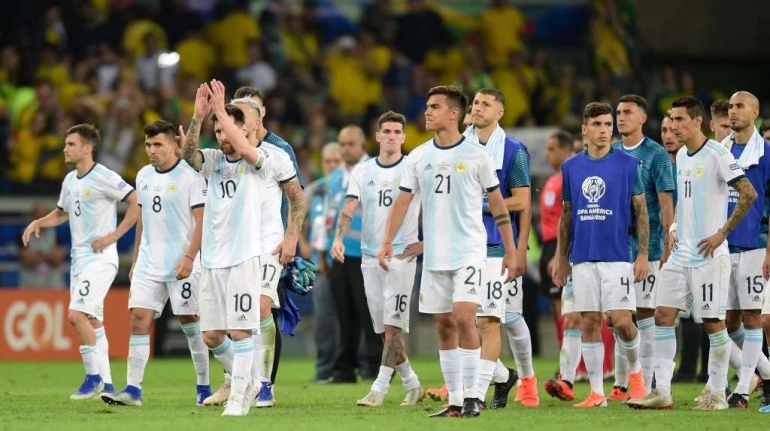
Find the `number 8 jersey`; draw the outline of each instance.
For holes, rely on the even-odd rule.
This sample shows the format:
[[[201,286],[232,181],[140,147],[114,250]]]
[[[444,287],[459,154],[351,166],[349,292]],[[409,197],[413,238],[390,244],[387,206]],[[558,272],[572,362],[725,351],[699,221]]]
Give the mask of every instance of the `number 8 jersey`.
[[[487,234],[481,217],[484,194],[500,187],[492,159],[485,148],[476,142],[464,137],[454,145],[447,147],[439,147],[434,140],[428,141],[412,151],[408,158],[400,186],[401,190],[420,195],[422,204],[423,230],[425,242],[423,263],[425,269],[436,271],[441,270],[454,270],[486,259]]]
[[[146,166],[139,171],[136,181],[138,194],[138,202],[141,209],[142,235],[134,271],[134,276],[146,279],[165,282],[175,280],[175,267],[187,251],[191,241],[195,227],[195,220],[191,210],[203,206],[206,199],[206,185],[204,179],[184,161],[179,159],[177,163],[166,171],[160,171],[151,165]],[[195,259],[193,273],[200,272],[200,259]]]
[[[346,197],[358,199],[362,207],[362,253],[371,256],[377,256],[387,229],[387,222],[392,205],[399,193],[398,186],[406,165],[407,156],[402,156],[398,161],[390,165],[382,165],[377,157],[370,159],[355,166],[351,173]],[[402,254],[407,245],[417,242],[418,238],[418,220],[420,204],[419,199],[413,199],[411,203],[406,216],[393,241],[393,251],[394,255]]]

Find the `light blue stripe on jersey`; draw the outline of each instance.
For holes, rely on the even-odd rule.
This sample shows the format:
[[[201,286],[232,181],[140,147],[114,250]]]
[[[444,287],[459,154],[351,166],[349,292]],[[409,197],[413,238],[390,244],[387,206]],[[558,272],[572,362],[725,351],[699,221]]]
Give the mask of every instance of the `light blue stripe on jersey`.
[[[272,145],[286,152],[289,156],[294,166],[300,185],[304,187],[300,174],[300,172],[297,161],[296,155],[291,145],[282,138],[269,130],[263,140],[263,141]],[[282,193],[281,211],[281,215],[284,226],[284,230],[287,227],[289,206],[288,199],[285,193]]]

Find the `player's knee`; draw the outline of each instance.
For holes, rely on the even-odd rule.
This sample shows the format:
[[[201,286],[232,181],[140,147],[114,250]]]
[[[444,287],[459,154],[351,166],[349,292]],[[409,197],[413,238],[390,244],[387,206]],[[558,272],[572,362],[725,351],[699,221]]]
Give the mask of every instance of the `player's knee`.
[[[441,315],[435,315],[434,318],[435,325],[440,338],[444,338],[456,334],[456,329],[457,329],[455,321],[451,315],[443,314]]]
[[[573,329],[582,330],[582,320],[579,313],[568,313],[563,316],[564,329]]]
[[[147,334],[151,325],[152,320],[151,316],[147,316],[147,313],[143,313],[143,312],[136,309],[132,309],[130,316],[130,329],[132,334]]]
[[[657,307],[654,313],[655,326],[674,326],[674,323],[679,310],[674,308],[666,307]]]
[[[397,327],[388,325],[385,325],[384,334],[383,333],[383,338],[385,342],[391,342],[401,335],[401,329]]]
[[[217,331],[204,331],[202,334],[202,338],[205,344],[211,349],[213,349],[221,345],[224,341],[225,335]]]
[[[495,318],[489,317],[478,318],[478,324],[479,332],[484,335],[489,335],[500,332],[500,320]]]
[[[747,310],[743,312],[743,324],[746,329],[756,329],[760,328],[761,322],[761,318],[759,310]],[[728,328],[728,332],[732,332],[729,327]]]
[[[770,314],[764,314],[766,315],[762,315],[760,320],[765,332],[770,333]]]
[[[183,325],[199,321],[199,317],[195,315],[179,315],[178,318],[179,323]]]
[[[602,317],[601,313],[597,312],[591,312],[589,313],[585,313],[581,315],[582,323],[584,332],[591,333],[596,331],[600,331],[601,326],[602,322]]]
[[[708,334],[713,334],[721,331],[725,329],[724,322],[718,319],[708,318],[710,319],[703,319],[703,326],[705,330]]]
[[[88,320],[87,316],[83,313],[79,311],[75,310],[69,310],[68,315],[68,319],[72,326],[76,326],[83,323],[88,321]]]

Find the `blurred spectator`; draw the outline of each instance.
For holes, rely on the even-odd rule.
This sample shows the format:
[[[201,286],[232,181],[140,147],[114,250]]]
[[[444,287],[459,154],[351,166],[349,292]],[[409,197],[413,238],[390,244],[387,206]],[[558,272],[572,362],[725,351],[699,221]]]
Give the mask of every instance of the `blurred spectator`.
[[[175,48],[176,52],[180,54],[179,67],[179,72],[183,75],[194,76],[199,82],[204,82],[210,79],[213,75],[212,73],[217,63],[217,57],[213,46],[206,36],[202,28],[203,24],[197,19],[198,24],[189,28],[186,37],[177,44]]]
[[[761,136],[766,140],[770,140],[770,120],[765,120],[762,124],[759,129]]]
[[[340,113],[351,122],[356,123],[361,121],[368,106],[373,100],[368,92],[370,83],[367,71],[366,61],[361,47],[353,36],[342,36],[335,44],[326,57],[326,64],[328,72],[328,89],[330,98],[339,106]]]
[[[173,85],[173,77],[178,69],[176,62],[167,63],[168,53],[166,50],[162,49],[158,42],[157,37],[154,33],[148,31],[143,39],[144,53],[136,59],[136,72],[143,89],[151,92],[163,89],[169,90]]]
[[[21,264],[20,277],[20,287],[25,288],[66,288],[64,274],[68,268],[66,262],[67,250],[57,236],[56,229],[41,229],[39,238],[33,235],[30,239],[28,246],[24,247],[19,237],[19,255]],[[33,204],[31,219],[35,220],[45,216],[49,211],[48,205],[40,200]]]
[[[408,0],[408,11],[397,19],[397,28],[394,46],[397,51],[405,56],[414,63],[422,64],[429,49],[438,45],[439,39],[445,37],[446,29],[440,15],[428,7],[424,0]]]
[[[505,67],[508,63],[510,53],[516,51],[521,52],[524,48],[523,39],[525,28],[525,20],[519,11],[506,0],[492,0],[489,8],[484,11],[479,20],[479,28],[482,36],[485,58],[488,64],[494,68]]]
[[[475,49],[465,48],[463,56],[463,61],[459,85],[469,93],[474,93],[483,88],[494,88],[495,86],[491,76],[485,69],[484,61],[481,54]]]
[[[505,112],[500,122],[501,127],[512,127],[518,125],[521,119],[531,114],[531,110],[530,99],[535,87],[536,81],[536,77],[531,67],[526,64],[524,60],[524,53],[521,51],[510,51],[507,65],[494,70],[492,76],[497,89],[501,91],[505,96],[507,102]]]
[[[268,94],[276,87],[277,79],[276,73],[272,66],[263,59],[262,52],[262,47],[257,39],[248,42],[248,50],[249,64],[238,69],[235,74],[238,85],[243,86],[250,86],[258,89],[264,94]]]
[[[281,34],[283,43],[286,53],[287,60],[296,65],[305,73],[312,73],[318,63],[320,56],[320,45],[316,34],[310,29],[305,28],[302,15],[298,13],[290,13],[286,18],[286,25]]]
[[[369,5],[364,7],[360,24],[360,28],[369,31],[374,35],[376,42],[380,44],[391,45],[394,39],[396,32],[396,24],[397,20],[393,14],[392,0],[375,0]]]
[[[248,12],[248,0],[234,0],[234,8],[222,18],[210,24],[207,29],[209,38],[213,43],[220,60],[223,74],[222,78],[226,84],[231,81],[233,72],[238,68],[245,66],[248,62],[247,42],[259,38],[259,32],[255,21]]]
[[[61,17],[61,11],[57,6],[47,8],[44,21],[44,43],[50,46],[56,47],[57,51],[64,51],[68,44],[68,41],[66,29]]]
[[[405,128],[405,141],[402,147],[403,152],[407,154],[420,145],[432,139],[436,134],[432,131],[426,130],[425,123],[424,109],[415,114],[413,118],[410,119]]]

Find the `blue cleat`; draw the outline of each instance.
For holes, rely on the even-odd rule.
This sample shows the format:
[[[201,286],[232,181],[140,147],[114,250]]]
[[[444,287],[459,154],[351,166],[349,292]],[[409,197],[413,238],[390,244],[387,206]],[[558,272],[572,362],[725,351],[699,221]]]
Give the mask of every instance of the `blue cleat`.
[[[89,399],[98,396],[102,390],[104,386],[102,378],[98,375],[86,375],[85,379],[78,390],[78,391],[71,395],[70,399],[74,400],[78,400]]]
[[[105,383],[103,388],[102,393],[107,393],[114,394],[115,392],[113,384],[109,383],[110,384]]]
[[[255,402],[255,407],[260,408],[271,407],[275,405],[275,398],[273,392],[273,384],[269,382],[262,382],[261,387],[257,395]]]
[[[770,413],[770,405],[766,405],[761,407],[760,406],[759,413]]]
[[[203,405],[204,400],[212,395],[211,389],[209,385],[198,385],[196,386],[197,396],[197,405],[199,406],[203,406],[204,404]]]
[[[100,396],[103,402],[110,405],[129,406],[142,406],[142,398],[141,389],[134,386],[128,385],[124,390],[116,394],[110,393],[104,393]]]

